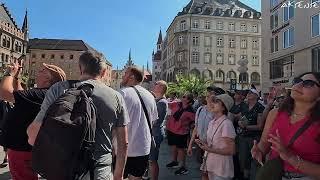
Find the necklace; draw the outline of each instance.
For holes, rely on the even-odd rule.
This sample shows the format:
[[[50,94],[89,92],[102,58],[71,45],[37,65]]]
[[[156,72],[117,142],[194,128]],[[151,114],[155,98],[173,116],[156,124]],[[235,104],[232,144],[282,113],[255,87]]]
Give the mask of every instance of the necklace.
[[[301,117],[305,116],[305,114],[298,114],[293,112],[292,115],[294,118]]]

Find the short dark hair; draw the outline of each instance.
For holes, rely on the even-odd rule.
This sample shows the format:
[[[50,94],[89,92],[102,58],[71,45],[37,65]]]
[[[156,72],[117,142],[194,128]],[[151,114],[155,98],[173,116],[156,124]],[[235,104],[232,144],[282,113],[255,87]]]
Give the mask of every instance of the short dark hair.
[[[96,76],[100,75],[102,71],[106,68],[106,62],[99,56],[97,56],[92,53],[88,51],[82,54],[79,59],[79,64],[81,64],[83,69],[82,69],[84,73],[88,74],[89,75]]]
[[[130,67],[126,70],[130,71],[130,73],[134,76],[135,80],[139,82],[140,84],[144,79],[144,75],[142,71],[137,68],[133,67]]]

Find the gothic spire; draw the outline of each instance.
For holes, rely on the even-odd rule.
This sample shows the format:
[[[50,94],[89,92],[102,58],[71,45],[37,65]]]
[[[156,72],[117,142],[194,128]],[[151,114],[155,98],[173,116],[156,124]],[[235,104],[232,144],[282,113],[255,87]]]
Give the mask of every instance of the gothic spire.
[[[133,64],[131,54],[131,49],[130,47],[129,54],[127,65],[127,66],[131,67],[129,66],[133,66]]]
[[[162,37],[162,33],[161,28],[159,34],[159,35],[157,43],[157,45],[162,44],[162,39],[163,41]]]
[[[25,40],[27,40],[28,42],[29,36],[29,31],[28,16],[28,11],[26,10],[24,19],[23,23],[22,30],[25,34]]]

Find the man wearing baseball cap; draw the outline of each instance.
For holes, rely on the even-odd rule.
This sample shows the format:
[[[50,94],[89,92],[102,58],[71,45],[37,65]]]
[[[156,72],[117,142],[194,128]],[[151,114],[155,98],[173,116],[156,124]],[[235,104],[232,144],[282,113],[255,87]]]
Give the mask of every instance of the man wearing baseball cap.
[[[13,180],[38,180],[38,175],[31,168],[31,151],[32,147],[28,143],[27,128],[39,112],[42,102],[49,87],[57,82],[66,80],[66,76],[64,72],[60,67],[43,63],[36,75],[36,82],[37,88],[26,90],[22,88],[20,80],[20,74],[22,69],[18,63],[14,63],[9,65],[0,85],[0,99],[13,103],[14,107],[9,114],[4,126],[5,127],[3,137],[4,141],[4,145],[8,147],[9,168]]]
[[[243,172],[245,178],[255,178],[256,169],[257,165],[254,161],[251,160],[251,156],[250,151],[253,145],[253,140],[259,140],[264,126],[262,119],[262,114],[265,108],[262,104],[258,102],[260,95],[256,89],[250,89],[247,95],[247,104],[249,108],[247,112],[243,114],[242,118],[237,122],[240,128],[239,135],[239,157],[241,169]]]

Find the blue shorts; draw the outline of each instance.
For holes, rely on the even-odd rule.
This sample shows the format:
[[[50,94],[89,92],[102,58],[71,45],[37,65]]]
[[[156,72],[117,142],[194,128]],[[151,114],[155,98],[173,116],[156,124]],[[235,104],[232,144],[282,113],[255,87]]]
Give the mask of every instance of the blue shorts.
[[[160,146],[163,140],[163,136],[154,136],[155,144],[156,142],[156,147],[152,147],[150,151],[149,160],[152,161],[157,161],[159,156],[159,154]]]

